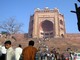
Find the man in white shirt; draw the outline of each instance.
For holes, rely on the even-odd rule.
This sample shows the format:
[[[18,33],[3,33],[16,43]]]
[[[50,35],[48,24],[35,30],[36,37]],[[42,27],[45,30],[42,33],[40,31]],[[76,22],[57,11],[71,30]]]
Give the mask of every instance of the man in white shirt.
[[[1,50],[2,54],[6,54],[6,50],[5,45],[4,47],[3,45]]]
[[[5,44],[5,48],[7,49],[6,54],[6,60],[15,60],[15,55],[14,57],[15,54],[13,49],[11,45],[11,41],[7,41],[3,44]]]
[[[6,50],[5,46],[2,46],[1,50],[2,56],[1,54],[1,59],[4,60],[6,59]]]
[[[22,50],[20,43],[19,45],[15,50],[15,60],[19,60],[22,53],[23,48]]]
[[[2,51],[1,53],[2,47],[2,45],[0,45],[0,58],[1,60]]]

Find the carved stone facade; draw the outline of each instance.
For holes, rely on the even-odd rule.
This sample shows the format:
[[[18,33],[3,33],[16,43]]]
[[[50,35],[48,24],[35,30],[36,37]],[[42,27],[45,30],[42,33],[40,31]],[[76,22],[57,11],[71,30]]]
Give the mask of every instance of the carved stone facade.
[[[60,13],[58,9],[57,8],[51,9],[50,9],[47,7],[43,9],[36,8],[38,9],[35,9],[35,11],[33,15],[31,16],[30,17],[29,28],[29,32],[28,33],[29,37],[34,38],[48,38],[55,37],[53,38],[58,37],[64,37],[66,32],[65,31],[65,27],[64,16],[61,14]]]

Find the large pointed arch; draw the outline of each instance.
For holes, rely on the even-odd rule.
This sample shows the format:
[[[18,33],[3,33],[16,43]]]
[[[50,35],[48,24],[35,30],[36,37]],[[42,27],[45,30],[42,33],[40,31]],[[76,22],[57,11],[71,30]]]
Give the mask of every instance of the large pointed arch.
[[[43,20],[45,21],[42,21],[40,25],[42,33],[41,31],[41,35],[43,35],[43,37],[53,37],[54,33],[53,34],[54,27],[52,26],[54,26],[53,22],[52,22],[48,20]]]
[[[54,30],[53,29],[53,23],[50,21],[46,20],[41,23],[42,30],[46,32]]]

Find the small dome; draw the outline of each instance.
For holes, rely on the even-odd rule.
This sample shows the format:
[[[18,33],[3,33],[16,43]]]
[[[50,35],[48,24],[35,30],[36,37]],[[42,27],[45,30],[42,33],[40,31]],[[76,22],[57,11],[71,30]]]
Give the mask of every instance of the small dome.
[[[40,11],[40,8],[36,8],[35,11]]]
[[[47,7],[45,7],[45,9],[50,9]]]
[[[58,8],[54,8],[54,11],[59,12],[59,9]]]
[[[54,8],[54,10],[60,10],[58,8]]]
[[[37,10],[40,10],[40,8],[37,8]]]

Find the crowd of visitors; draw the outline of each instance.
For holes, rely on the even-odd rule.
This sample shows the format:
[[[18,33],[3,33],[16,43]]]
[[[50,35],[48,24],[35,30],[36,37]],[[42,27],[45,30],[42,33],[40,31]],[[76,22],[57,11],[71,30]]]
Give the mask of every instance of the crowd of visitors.
[[[69,53],[68,51],[63,52],[65,53],[60,53],[55,50],[51,51],[42,51],[44,52],[38,51],[36,55],[36,60],[73,60],[73,53]]]
[[[20,44],[19,45],[19,46],[14,49],[13,50],[12,44],[10,40],[7,41],[6,40],[3,46],[0,45],[0,60],[35,60],[35,58],[37,50],[34,46],[33,48],[34,44],[34,41],[31,40],[31,42],[30,40],[28,45],[30,46],[24,48],[23,50]]]
[[[63,53],[61,53],[54,48],[55,49],[51,50],[47,49],[42,51],[39,47],[39,49],[36,49],[34,46],[34,41],[31,40],[31,42],[30,40],[28,46],[23,49],[22,48],[22,47],[19,43],[18,47],[17,47],[14,49],[13,50],[12,44],[10,40],[7,41],[6,40],[3,46],[0,45],[0,60],[73,60],[73,57],[74,53],[69,51],[70,49],[69,48]],[[58,49],[59,51],[59,48]]]
[[[6,40],[3,46],[1,44],[0,47],[0,60],[19,60],[21,53],[22,55],[22,50],[21,45],[20,45],[14,49],[13,50],[12,44],[10,40],[7,41]]]

